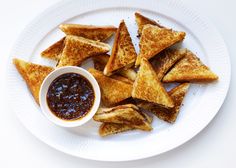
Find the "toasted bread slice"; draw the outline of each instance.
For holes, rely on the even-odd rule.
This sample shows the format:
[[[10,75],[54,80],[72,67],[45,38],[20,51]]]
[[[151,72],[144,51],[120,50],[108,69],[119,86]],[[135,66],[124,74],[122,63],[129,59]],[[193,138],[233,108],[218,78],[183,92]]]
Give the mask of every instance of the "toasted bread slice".
[[[96,79],[100,87],[102,101],[105,106],[111,106],[116,104],[130,97],[131,97],[131,93],[133,85],[126,82],[125,82],[108,77],[104,75],[103,74],[101,71],[98,71],[94,69],[89,69],[89,71]]]
[[[218,76],[211,71],[208,67],[201,62],[199,58],[190,51],[188,49],[186,56],[176,63],[172,69],[165,75],[162,81],[165,82],[183,82],[187,81],[192,82],[208,82],[213,81],[218,79]]]
[[[104,43],[91,40],[81,37],[76,36],[68,35],[65,40],[65,46],[63,50],[62,55],[57,67],[68,66],[78,66],[86,59],[92,56],[97,56],[95,55],[103,54],[107,53],[110,49],[110,47],[109,45]]]
[[[141,63],[140,68],[138,72],[137,77],[134,83],[132,93],[132,97],[154,103],[165,107],[170,108],[174,107],[174,103],[159,80],[158,80],[157,76],[150,63],[144,57],[141,61]]]
[[[119,70],[122,68],[128,69],[129,68],[132,66],[133,66],[137,56],[133,43],[125,23],[124,20],[122,20],[117,31],[113,46],[112,53],[110,57],[108,62],[105,67],[104,72],[105,75],[109,76],[118,70]]]
[[[43,81],[48,74],[54,70],[52,67],[45,66],[31,63],[30,62],[26,62],[22,60],[14,58],[13,61],[13,63],[16,67],[18,71],[26,82],[26,83],[30,90],[36,102],[39,104],[39,93],[41,85]]]
[[[137,105],[139,106],[139,107],[149,111],[153,113],[159,118],[165,121],[170,123],[174,123],[175,122],[178,115],[184,98],[187,92],[190,85],[189,83],[183,83],[174,88],[170,91],[168,93],[174,101],[175,102],[175,106],[173,108],[169,109],[164,108],[153,104],[151,103],[143,102]]]
[[[182,41],[185,37],[185,32],[179,32],[171,30],[172,29],[162,28],[158,27],[158,26],[147,24],[148,25],[144,25],[141,38],[140,37],[140,42],[139,44],[140,48],[140,52],[137,58],[135,65],[136,67],[140,64],[141,58],[144,58],[149,59],[153,57],[159,53],[163,50],[173,45],[178,42]]]
[[[111,123],[124,124],[132,126],[133,128],[140,129],[145,131],[149,131],[153,129],[143,113],[140,112],[138,107],[132,104],[128,104],[126,105],[120,105],[115,107],[109,108],[100,108],[98,113],[95,114],[93,118],[96,121],[100,122]]]
[[[104,137],[105,136],[111,135],[123,132],[135,129],[133,126],[128,125],[124,124],[110,123],[102,123],[99,128],[99,132],[100,136]],[[149,116],[145,113],[143,113],[147,120],[150,125],[152,121],[152,117]]]
[[[60,61],[59,60],[61,57],[62,52],[64,48],[64,43],[65,37],[64,37],[58,41],[57,42],[53,44],[42,52],[41,51],[41,56],[45,58],[51,59],[56,61]]]
[[[138,35],[141,36],[142,30],[144,25],[148,24],[155,25],[161,28],[165,28],[159,24],[155,21],[146,17],[141,14],[137,12],[135,12],[135,19],[138,26]]]
[[[157,78],[161,81],[164,76],[173,65],[182,58],[186,55],[187,51],[187,49],[166,49],[155,57],[153,59],[152,64],[157,74]]]
[[[124,124],[110,123],[102,123],[99,128],[99,135],[103,137],[110,135],[111,135],[127,131],[135,129],[135,128],[129,125]]]
[[[113,26],[98,26],[90,25],[72,24],[62,24],[58,27],[67,35],[72,35],[79,36],[93,40],[98,41],[104,42],[105,41],[108,39],[116,32],[117,28]]]
[[[107,54],[103,55],[93,57],[94,67],[96,69],[100,71],[103,71],[108,61],[110,56]],[[136,73],[133,69],[129,68],[130,69],[122,69],[117,72],[117,74],[118,74],[127,78],[133,81],[134,81],[136,77]]]

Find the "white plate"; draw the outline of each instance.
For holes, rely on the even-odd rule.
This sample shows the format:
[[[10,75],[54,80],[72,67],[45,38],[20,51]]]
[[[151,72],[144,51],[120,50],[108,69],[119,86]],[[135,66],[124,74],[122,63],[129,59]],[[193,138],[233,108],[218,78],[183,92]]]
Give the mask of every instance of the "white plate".
[[[134,1],[120,0],[99,0],[75,1],[74,0],[61,2],[48,9],[27,26],[21,35],[12,51],[9,62],[7,74],[8,78],[7,82],[10,106],[27,129],[38,138],[50,146],[68,154],[83,158],[96,160],[109,161],[122,161],[139,159],[157,155],[170,150],[188,141],[198,133],[211,121],[218,111],[226,96],[230,81],[230,62],[227,50],[223,40],[215,28],[205,19],[200,18],[198,14],[187,8],[177,0],[151,0],[147,1],[139,0]],[[198,55],[215,73],[219,75],[219,81],[217,82],[205,85],[192,85],[185,100],[179,116],[175,124],[171,125],[163,122],[155,118],[153,125],[153,131],[149,133],[138,131],[132,131],[114,136],[103,138],[99,137],[97,132],[99,124],[92,121],[82,127],[75,129],[65,129],[55,126],[46,119],[33,99],[24,82],[11,62],[11,57],[17,57],[25,60],[47,65],[54,65],[54,63],[40,57],[40,52],[48,46],[64,35],[57,28],[60,23],[75,23],[101,25],[118,25],[121,19],[125,19],[138,53],[138,40],[136,36],[137,28],[135,24],[134,15],[134,11],[138,11],[151,18],[160,20],[161,24],[172,28],[176,30],[183,30],[188,34],[181,47],[187,47]]]

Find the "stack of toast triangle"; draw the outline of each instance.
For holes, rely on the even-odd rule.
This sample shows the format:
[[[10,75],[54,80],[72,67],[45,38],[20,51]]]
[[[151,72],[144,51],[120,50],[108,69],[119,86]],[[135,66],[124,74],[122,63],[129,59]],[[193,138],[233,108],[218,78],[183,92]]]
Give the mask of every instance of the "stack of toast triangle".
[[[62,31],[65,32],[66,35],[73,35],[82,37],[97,41],[99,41],[103,42],[110,38],[115,32],[116,32],[117,28],[113,26],[98,26],[88,25],[70,24],[63,24],[59,26]],[[41,55],[43,57],[57,61],[59,61],[63,50],[64,48],[64,43],[65,37],[64,37],[61,39],[53,44],[42,52]]]
[[[134,65],[137,55],[129,33],[125,23],[124,20],[122,20],[116,33],[116,34],[113,46],[112,53],[104,69],[104,74],[108,76],[123,68],[127,69]]]
[[[142,35],[140,39],[140,43],[139,44],[140,48],[140,52],[139,53],[136,61],[135,64],[136,68],[139,64],[140,65],[141,58],[144,58],[149,59],[153,57],[165,49],[181,41],[185,38],[185,32],[181,32],[170,30],[172,29],[162,28],[161,28],[157,26],[148,24],[143,26]]]
[[[99,132],[100,136],[106,136],[119,133],[131,130],[134,130],[135,129],[134,126],[125,124],[109,123],[102,123],[99,128]],[[146,120],[145,122],[147,121],[150,125],[152,122],[153,118],[148,115],[149,114],[143,113],[142,113]]]
[[[150,131],[152,128],[150,124],[150,118],[149,116],[147,120],[147,115],[143,114],[145,113],[140,112],[138,107],[132,104],[128,104],[124,105],[120,105],[115,107],[109,108],[100,108],[93,118],[95,121],[107,123],[112,123],[126,125],[130,127],[130,129],[135,129],[133,128],[140,129],[146,131]]]
[[[115,105],[124,100],[130,97],[131,97],[131,93],[133,85],[130,83],[119,80],[109,77],[105,76],[102,72],[91,68],[89,71],[95,78],[100,86],[102,103],[106,106],[110,106]]]
[[[179,62],[177,62],[174,66],[164,77],[162,81],[165,82],[187,82],[185,81],[194,82],[206,82],[213,81],[218,79],[218,76],[212,72],[209,68],[200,61],[200,59],[189,50],[187,50],[186,56],[182,58]]]
[[[14,58],[16,59],[13,59],[13,63],[14,63],[18,71],[21,75],[25,81],[29,88],[36,102],[39,104],[39,93],[41,85],[43,81],[48,74],[54,70],[54,68],[46,66],[35,64],[18,59]]]
[[[68,66],[78,66],[86,59],[93,56],[99,56],[99,55],[107,53],[110,49],[110,46],[107,44],[100,42],[91,40],[81,37],[71,35],[67,35],[65,41],[65,46],[62,53],[57,67]]]
[[[181,84],[169,91],[168,93],[173,100],[175,104],[176,105],[172,108],[168,109],[151,103],[146,102],[142,102],[139,104],[138,105],[139,107],[149,111],[156,115],[159,118],[165,121],[170,123],[174,123],[175,122],[178,115],[184,98],[187,92],[190,85],[189,83],[184,83],[182,84]]]
[[[148,111],[165,121],[171,123],[175,122],[179,113],[182,104],[191,82],[208,82],[217,80],[218,76],[202,63],[199,58],[188,49],[173,49],[175,44],[184,40],[185,36],[185,32],[176,31],[167,28],[137,12],[135,12],[135,19],[138,26],[138,34],[140,37],[139,47],[141,52],[137,55],[128,29],[124,20],[121,21],[118,29],[113,26],[100,26],[73,24],[61,24],[60,29],[67,35],[40,53],[43,57],[58,61],[57,67],[68,66],[78,66],[82,64],[84,60],[93,57],[94,69],[90,67],[89,71],[95,78],[100,86],[102,106],[106,106],[106,108],[100,108],[93,118],[95,121],[102,122],[99,129],[100,136],[106,136],[130,130],[139,129],[145,131],[152,131],[152,118],[143,111]],[[26,82],[36,102],[39,104],[39,93],[41,85],[46,76],[55,69],[54,68],[36,64],[17,59],[13,59],[16,68]],[[167,92],[162,82],[180,82],[180,84]],[[110,51],[110,46],[104,42],[109,38],[116,33],[111,56],[106,53]],[[134,69],[139,66],[138,72]]]
[[[95,69],[100,71],[104,71],[104,69],[108,61],[110,56],[107,54],[103,54],[105,55],[101,55],[93,57],[94,67]],[[136,76],[136,72],[131,68],[127,69],[122,69],[118,72],[116,73],[127,78],[133,81],[135,80]]]
[[[172,108],[174,107],[174,103],[170,96],[168,94],[163,86],[159,80],[158,81],[157,75],[149,62],[144,57],[141,61],[141,64],[138,72],[137,77],[134,83],[132,93],[132,97],[138,99],[150,102],[167,108]]]
[[[151,25],[155,25],[161,28],[165,28],[159,24],[155,21],[144,16],[138,12],[135,12],[135,20],[137,24],[138,28],[138,36],[141,36],[142,30],[144,25],[151,24]]]

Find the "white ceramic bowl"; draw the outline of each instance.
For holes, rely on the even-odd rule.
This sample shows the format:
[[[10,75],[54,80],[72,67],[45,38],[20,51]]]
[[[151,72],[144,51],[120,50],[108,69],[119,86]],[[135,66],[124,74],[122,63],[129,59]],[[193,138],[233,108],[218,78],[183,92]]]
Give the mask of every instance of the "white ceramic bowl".
[[[98,109],[100,104],[101,95],[99,86],[97,82],[93,76],[86,70],[82,68],[73,66],[65,66],[67,67],[62,67],[55,70],[48,75],[44,80],[41,86],[39,96],[40,106],[43,112],[48,119],[55,124],[64,127],[75,127],[80,126],[84,124],[90,120],[94,115]],[[81,75],[85,77],[91,84],[93,88],[95,96],[94,104],[93,105],[89,112],[83,117],[77,120],[63,120],[59,118],[53,114],[48,106],[46,97],[50,85],[54,80],[55,79],[61,75],[68,73],[76,73]]]

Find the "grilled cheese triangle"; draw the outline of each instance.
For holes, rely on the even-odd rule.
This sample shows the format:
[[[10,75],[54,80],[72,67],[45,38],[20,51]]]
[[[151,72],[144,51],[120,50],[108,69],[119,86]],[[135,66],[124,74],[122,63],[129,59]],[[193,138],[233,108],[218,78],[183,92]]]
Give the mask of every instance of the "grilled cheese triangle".
[[[120,102],[126,99],[131,97],[131,93],[133,85],[127,82],[125,82],[108,77],[104,75],[103,74],[102,72],[91,68],[89,71],[95,78],[97,81],[100,87],[101,93],[102,103],[106,106],[110,106],[115,105]]]
[[[190,85],[189,83],[183,83],[174,88],[170,91],[168,93],[171,97],[175,103],[175,105],[173,108],[169,109],[164,108],[151,103],[145,102],[138,104],[138,107],[142,108],[151,112],[157,116],[159,118],[165,121],[170,123],[174,123],[176,120],[178,115],[184,98],[187,92]]]
[[[193,82],[208,82],[213,81],[218,79],[218,76],[211,71],[207,66],[203,64],[197,56],[190,51],[188,49],[186,56],[176,63],[172,69],[165,75],[162,81],[165,82],[182,82],[186,81]]]
[[[165,107],[170,108],[174,107],[174,103],[171,98],[168,94],[165,89],[162,85],[160,81],[158,80],[157,76],[150,63],[145,58],[141,60],[141,64],[138,72],[137,77],[134,83],[132,93],[132,97],[154,103]]]
[[[155,21],[146,17],[141,14],[137,12],[135,12],[135,20],[138,26],[138,35],[141,36],[142,30],[144,25],[148,24],[155,25],[161,28],[165,28],[159,24]]]
[[[124,124],[132,126],[133,128],[140,129],[145,131],[149,131],[153,129],[143,113],[140,112],[138,107],[132,104],[128,104],[126,105],[120,105],[115,107],[109,108],[101,108],[98,110],[99,112],[95,114],[93,118],[95,121],[109,123]]]
[[[103,137],[110,135],[111,135],[127,131],[135,129],[135,128],[129,125],[125,124],[109,123],[102,123],[99,128],[99,135]]]
[[[148,25],[144,25],[141,38],[140,39],[140,44],[139,42],[140,49],[140,53],[139,53],[136,61],[135,64],[136,67],[140,65],[141,58],[144,58],[149,59],[153,57],[159,53],[163,50],[181,41],[185,38],[185,32],[181,32],[170,30],[172,29],[162,28],[158,27],[158,26],[147,24]]]
[[[31,92],[36,102],[39,104],[39,93],[41,85],[43,81],[48,74],[54,70],[54,68],[46,66],[35,64],[18,59],[14,58],[16,59],[13,59],[13,63],[16,67],[18,71],[21,75],[25,81]]]
[[[187,49],[166,49],[159,54],[153,58],[152,64],[156,73],[157,73],[157,79],[161,81],[164,76],[173,65],[182,58],[186,55],[187,51]]]
[[[57,67],[68,66],[78,66],[85,60],[90,57],[95,56],[106,53],[110,50],[110,46],[109,45],[104,43],[91,40],[81,37],[76,36],[68,35],[65,40],[65,46],[63,50],[62,55]]]
[[[64,37],[58,41],[50,46],[42,52],[41,51],[41,56],[45,58],[51,59],[57,61],[59,61],[61,57],[62,52],[64,48],[64,43],[65,37]]]
[[[93,40],[98,41],[104,42],[105,41],[108,39],[116,32],[117,28],[113,26],[98,26],[90,25],[72,24],[62,24],[58,27],[67,35],[72,35],[79,36]]]
[[[125,23],[124,20],[122,20],[117,31],[114,42],[113,46],[112,53],[105,67],[104,72],[105,75],[109,76],[122,68],[127,69],[134,65],[137,55],[129,33]]]

